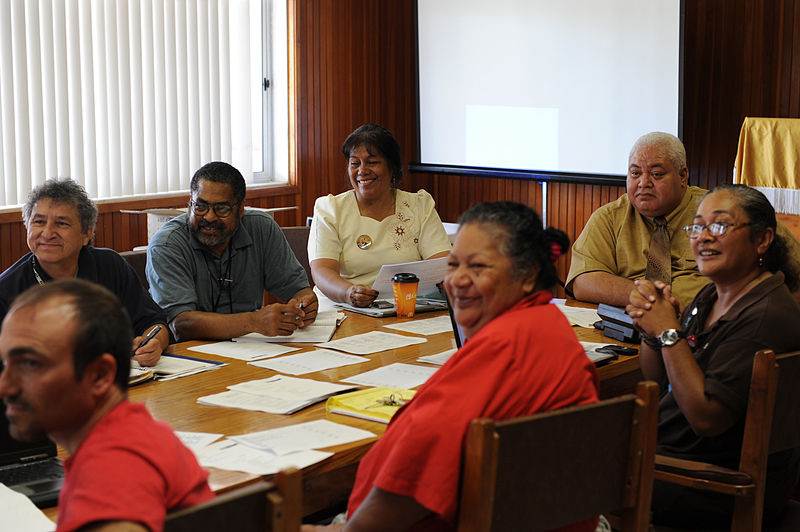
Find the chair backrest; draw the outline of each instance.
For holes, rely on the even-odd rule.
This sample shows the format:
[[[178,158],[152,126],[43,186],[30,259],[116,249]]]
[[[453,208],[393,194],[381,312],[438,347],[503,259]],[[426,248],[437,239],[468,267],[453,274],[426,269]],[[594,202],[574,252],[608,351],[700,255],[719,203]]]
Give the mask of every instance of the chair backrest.
[[[201,530],[226,530],[240,532],[299,532],[302,509],[302,481],[300,472],[293,468],[282,472],[276,476],[275,483],[261,482],[222,494],[210,501],[170,513],[165,519],[164,532],[193,532]]]
[[[458,522],[458,532],[523,530],[530,531],[547,530],[577,522],[611,510],[620,514],[622,531],[647,531],[649,526],[656,434],[658,385],[652,381],[638,384],[637,393],[580,406],[504,421],[474,420],[469,429],[464,464]]]
[[[146,277],[145,270],[147,259],[147,251],[126,251],[119,254],[129,263],[136,273],[139,279],[146,290],[149,290],[149,284]]]
[[[311,275],[307,246],[309,237],[310,227],[306,226],[298,226],[294,227],[282,227],[285,236],[298,261],[304,268],[307,274],[310,286],[314,285],[313,279]]]
[[[800,447],[800,425],[797,421],[800,414],[800,351],[788,353],[776,356],[772,350],[761,350],[755,354],[752,373],[739,467],[739,471],[749,475],[755,488],[752,496],[743,502],[738,501],[734,508],[733,529],[742,526],[750,530],[751,523],[760,523],[763,510],[768,456],[772,453]]]

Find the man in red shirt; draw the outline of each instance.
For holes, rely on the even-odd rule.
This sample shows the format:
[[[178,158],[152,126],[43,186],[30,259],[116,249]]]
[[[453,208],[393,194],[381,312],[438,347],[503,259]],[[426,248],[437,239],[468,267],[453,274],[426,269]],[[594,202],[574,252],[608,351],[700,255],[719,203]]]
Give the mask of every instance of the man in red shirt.
[[[116,297],[104,288],[94,283],[72,279],[32,287],[17,298],[4,319],[0,333],[0,397],[3,401],[12,438],[33,441],[46,433],[71,455],[64,463],[66,474],[59,501],[58,531],[78,530],[88,526],[92,530],[161,531],[167,511],[206,501],[214,497],[206,482],[207,474],[166,424],[153,420],[144,406],[127,401],[127,388],[133,335],[129,318]]]

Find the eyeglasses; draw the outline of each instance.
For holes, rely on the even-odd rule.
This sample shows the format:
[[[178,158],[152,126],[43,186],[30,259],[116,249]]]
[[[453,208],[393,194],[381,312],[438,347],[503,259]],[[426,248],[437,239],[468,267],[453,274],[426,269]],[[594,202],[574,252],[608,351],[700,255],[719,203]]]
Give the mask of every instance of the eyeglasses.
[[[232,205],[226,202],[210,204],[202,201],[193,201],[188,204],[196,215],[203,216],[208,213],[211,208],[217,217],[222,218],[228,217],[232,212],[234,207],[238,205],[238,203]]]
[[[699,237],[704,229],[707,230],[710,235],[715,237],[719,237],[725,234],[730,227],[741,227],[751,225],[750,223],[743,223],[739,224],[724,222],[712,222],[714,223],[704,225],[702,224],[693,224],[683,227],[683,229],[691,239],[695,239]]]

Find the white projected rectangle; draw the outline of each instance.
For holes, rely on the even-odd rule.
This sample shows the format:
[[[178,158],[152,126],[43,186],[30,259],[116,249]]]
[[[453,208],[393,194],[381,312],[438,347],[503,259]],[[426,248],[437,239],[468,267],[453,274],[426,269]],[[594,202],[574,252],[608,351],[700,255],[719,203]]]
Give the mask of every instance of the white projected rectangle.
[[[626,173],[628,150],[639,135],[656,130],[679,133],[680,0],[452,0],[418,0],[420,163],[577,173],[621,175]]]
[[[558,166],[558,109],[527,108],[466,105],[465,160],[468,166],[512,168],[516,169],[551,168]],[[497,135],[497,130],[513,132],[513,135]]]

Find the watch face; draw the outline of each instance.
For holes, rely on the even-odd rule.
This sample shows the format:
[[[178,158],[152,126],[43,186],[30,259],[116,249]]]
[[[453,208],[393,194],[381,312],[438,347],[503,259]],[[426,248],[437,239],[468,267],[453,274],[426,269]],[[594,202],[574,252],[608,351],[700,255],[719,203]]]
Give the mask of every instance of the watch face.
[[[680,337],[678,331],[674,329],[668,329],[659,334],[659,339],[663,346],[669,346],[674,345],[678,341]]]

